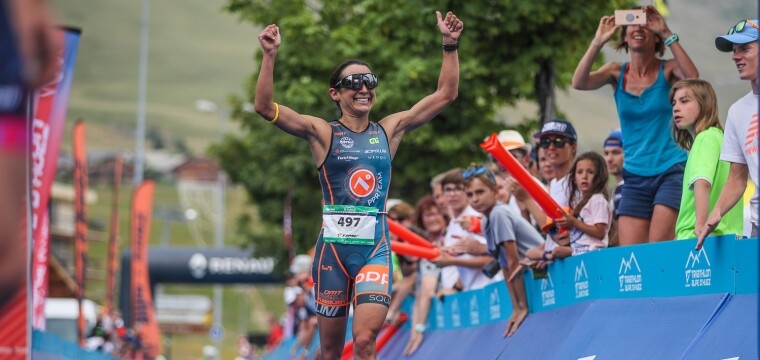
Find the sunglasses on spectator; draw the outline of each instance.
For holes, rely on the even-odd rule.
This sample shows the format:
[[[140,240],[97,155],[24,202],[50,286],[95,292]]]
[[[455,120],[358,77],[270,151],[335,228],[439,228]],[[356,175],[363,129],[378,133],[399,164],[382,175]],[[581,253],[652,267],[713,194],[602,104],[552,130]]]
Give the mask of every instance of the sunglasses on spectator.
[[[376,75],[369,73],[363,74],[355,74],[349,75],[338,81],[334,86],[335,89],[343,88],[347,89],[360,90],[362,87],[362,82],[369,89],[375,89],[378,85],[378,79]]]
[[[573,141],[567,138],[563,138],[557,137],[559,138],[542,138],[539,143],[540,147],[544,149],[548,149],[552,143],[557,148],[564,148],[564,147],[566,143],[570,143]]]
[[[488,177],[489,179],[495,183],[495,178],[493,174],[487,169],[487,167],[481,165],[479,166],[473,167],[464,171],[462,175],[463,179],[466,180],[472,177],[478,176],[483,174],[485,173]]]
[[[733,35],[731,34],[742,32],[745,28],[746,25],[749,25],[755,28],[760,30],[760,26],[759,26],[753,22],[748,19],[747,19],[739,21],[736,25],[735,25],[728,30],[727,35]]]

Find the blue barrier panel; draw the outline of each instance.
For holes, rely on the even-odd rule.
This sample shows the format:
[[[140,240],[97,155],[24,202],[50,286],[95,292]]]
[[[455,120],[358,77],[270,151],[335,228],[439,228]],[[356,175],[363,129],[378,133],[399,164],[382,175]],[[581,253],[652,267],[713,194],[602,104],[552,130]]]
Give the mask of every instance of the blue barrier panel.
[[[605,299],[595,300],[575,323],[573,329],[565,334],[565,338],[552,338],[551,346],[558,347],[556,359],[578,359],[586,357],[600,359],[638,360],[643,359],[678,359],[703,326],[707,322],[725,294],[710,294],[685,297],[626,299]]]
[[[503,359],[570,359],[565,353],[560,352],[560,344],[574,329],[577,322],[594,302],[587,301],[573,305],[530,314],[514,335],[504,340],[504,347],[498,358]],[[506,327],[506,321],[500,324],[501,328],[497,328],[499,334],[503,334]]]
[[[68,341],[54,334],[33,330],[32,333],[32,354],[31,358],[37,360],[115,360],[116,358],[100,352],[93,352],[84,350],[76,344]]]
[[[758,238],[748,240],[737,240],[735,246],[735,257],[734,261],[736,273],[736,289],[734,290],[736,294],[758,294]]]
[[[750,295],[736,295],[730,296],[725,304],[705,326],[693,340],[691,345],[684,353],[681,359],[758,359],[758,294]]]
[[[528,270],[524,278],[531,313],[517,333],[510,339],[501,338],[512,309],[511,302],[504,282],[494,283],[482,289],[454,294],[432,301],[428,320],[429,330],[420,352],[424,358],[450,358],[464,348],[468,354],[481,351],[485,358],[491,357],[492,346],[500,346],[502,358],[519,359],[576,359],[597,354],[597,358],[678,359],[688,348],[701,349],[691,342],[697,337],[709,338],[726,346],[736,343],[737,349],[755,348],[754,352],[742,350],[741,354],[757,354],[758,238],[737,240],[732,236],[709,237],[701,251],[694,251],[695,239],[604,249],[557,261],[549,266],[546,278],[535,279]],[[399,358],[408,339],[411,325],[410,320],[387,346],[384,358]],[[717,335],[739,322],[742,335],[727,339]],[[721,298],[726,298],[727,294],[750,294],[749,298],[740,296],[721,311]],[[402,307],[410,316],[413,300],[410,296]],[[484,347],[482,337],[495,343]],[[710,343],[701,339],[697,344]],[[696,349],[688,354],[694,357]],[[536,337],[547,342],[537,342]]]

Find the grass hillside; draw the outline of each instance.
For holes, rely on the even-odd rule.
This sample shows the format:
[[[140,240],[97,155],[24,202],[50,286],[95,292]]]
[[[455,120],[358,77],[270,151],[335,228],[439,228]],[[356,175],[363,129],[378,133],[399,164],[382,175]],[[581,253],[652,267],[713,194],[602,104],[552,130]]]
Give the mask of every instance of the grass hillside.
[[[201,113],[194,108],[196,99],[207,99],[222,105],[229,94],[240,93],[245,79],[254,69],[253,55],[258,46],[257,33],[251,25],[239,23],[234,16],[220,10],[225,2],[221,0],[185,0],[181,1],[151,1],[149,21],[149,56],[146,128],[157,127],[170,145],[177,138],[185,139],[190,148],[197,153],[204,151],[210,142],[218,139],[222,114]],[[90,149],[109,148],[134,150],[138,75],[141,7],[143,1],[121,1],[53,0],[61,24],[82,28],[82,32],[68,114],[67,130],[63,147],[70,148],[69,136],[74,119],[82,117],[88,121],[88,141]]]

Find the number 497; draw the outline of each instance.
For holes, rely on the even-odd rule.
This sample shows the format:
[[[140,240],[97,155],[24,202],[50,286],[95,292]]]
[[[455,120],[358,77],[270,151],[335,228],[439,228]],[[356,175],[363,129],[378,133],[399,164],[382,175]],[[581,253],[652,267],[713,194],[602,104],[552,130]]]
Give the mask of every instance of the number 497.
[[[338,225],[348,227],[354,226],[352,227],[358,227],[360,219],[360,217],[340,217],[338,220]]]

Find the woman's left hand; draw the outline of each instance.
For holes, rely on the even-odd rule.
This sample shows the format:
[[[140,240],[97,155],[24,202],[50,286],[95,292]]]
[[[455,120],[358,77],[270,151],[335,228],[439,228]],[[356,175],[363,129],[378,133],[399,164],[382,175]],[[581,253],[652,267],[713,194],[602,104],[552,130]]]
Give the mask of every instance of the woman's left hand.
[[[436,10],[437,23],[440,31],[444,39],[444,44],[453,44],[457,42],[460,35],[463,29],[463,22],[454,15],[451,11],[447,12],[445,18],[443,18],[440,12]]]
[[[664,38],[670,36],[670,31],[666,23],[664,18],[653,6],[649,5],[644,8],[647,18],[647,22],[646,27],[656,34]]]

